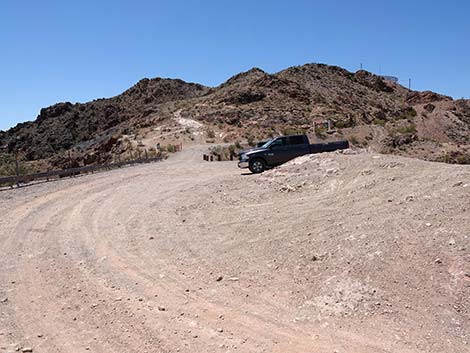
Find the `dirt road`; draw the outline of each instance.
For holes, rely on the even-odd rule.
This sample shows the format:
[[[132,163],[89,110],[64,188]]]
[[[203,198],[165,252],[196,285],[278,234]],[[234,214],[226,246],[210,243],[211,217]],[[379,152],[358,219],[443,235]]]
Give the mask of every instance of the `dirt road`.
[[[398,352],[470,352],[470,168],[422,162],[398,157],[363,154],[346,155],[335,153],[308,157],[261,175],[241,175],[234,162],[203,163],[199,149],[192,149],[164,162],[0,192],[0,352],[11,352],[31,347],[34,352],[332,352],[365,353]]]

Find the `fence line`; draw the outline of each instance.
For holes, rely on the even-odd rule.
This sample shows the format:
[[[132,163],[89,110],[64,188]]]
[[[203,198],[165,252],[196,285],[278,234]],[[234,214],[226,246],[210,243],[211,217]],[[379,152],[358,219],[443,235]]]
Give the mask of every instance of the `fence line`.
[[[0,186],[12,186],[15,184],[26,183],[38,180],[48,180],[54,178],[70,177],[81,174],[93,173],[93,172],[101,170],[108,170],[118,168],[129,165],[155,162],[163,160],[161,156],[152,158],[139,159],[123,162],[113,163],[109,164],[95,165],[59,170],[55,170],[46,172],[24,175],[0,177]]]

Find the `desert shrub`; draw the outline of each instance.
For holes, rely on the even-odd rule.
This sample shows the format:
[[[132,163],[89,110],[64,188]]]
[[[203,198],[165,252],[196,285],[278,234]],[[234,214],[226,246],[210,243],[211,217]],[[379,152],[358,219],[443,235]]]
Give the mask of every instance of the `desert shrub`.
[[[289,126],[290,127],[285,127],[281,128],[281,134],[284,135],[294,135],[298,132],[297,131],[296,129]]]
[[[210,148],[210,152],[214,155],[217,156],[221,156],[223,153],[223,147],[219,145],[217,146],[213,146],[215,147]]]
[[[168,144],[166,148],[166,151],[170,153],[174,153],[176,150],[174,145],[170,144]]]
[[[144,153],[143,149],[142,149],[138,147],[135,152],[136,152],[138,158],[141,159],[144,155]]]
[[[206,132],[207,136],[209,139],[213,139],[215,138],[215,134],[214,130],[210,129],[209,128]]]
[[[338,129],[340,129],[349,128],[354,126],[354,121],[351,119],[350,119],[346,121],[344,120],[338,120],[333,122],[334,127]]]
[[[405,109],[401,110],[397,113],[396,117],[398,120],[407,119],[411,119],[417,116],[417,111],[413,108],[412,107]]]
[[[249,146],[254,146],[256,145],[253,135],[252,137],[251,135],[247,137],[247,142]]]
[[[409,124],[409,125],[402,127],[396,129],[398,130],[395,130],[399,133],[406,134],[411,134],[416,133],[416,125],[414,124]]]
[[[417,112],[414,108],[410,108],[407,113],[408,117],[415,117],[417,116]]]
[[[148,153],[149,158],[151,158],[158,157],[160,153],[154,148],[152,147],[153,148],[149,148]]]
[[[237,149],[242,149],[242,146],[239,141],[236,141],[235,144],[234,144]]]
[[[459,164],[470,164],[470,156],[468,155],[461,155],[457,157],[456,158],[456,163]]]
[[[452,157],[447,153],[446,153],[442,155],[437,158],[437,161],[440,162],[447,163],[451,163],[452,159]]]
[[[384,127],[386,123],[386,121],[382,119],[375,119],[374,122],[374,124]]]
[[[315,125],[315,134],[317,137],[324,138],[326,136],[325,134],[327,130],[327,128],[321,125],[317,125],[316,127]]]
[[[355,135],[351,135],[349,139],[349,141],[352,143],[350,144],[357,145],[359,144],[359,142],[356,136]]]
[[[10,154],[2,154],[0,157],[0,176],[11,176],[16,175],[16,168],[15,157]],[[32,174],[40,171],[33,167],[21,159],[19,162],[19,171],[20,175]]]
[[[344,115],[336,116],[330,119],[332,122],[333,127],[336,129],[340,129],[351,128],[357,125],[354,117],[353,114],[346,114],[348,115]],[[376,118],[383,118],[380,116],[376,116]],[[324,114],[326,112],[322,112],[324,116]]]
[[[303,134],[307,131],[304,129],[292,127],[284,127],[286,128],[282,128],[281,131],[282,135],[294,135]]]
[[[221,160],[230,160],[231,156],[235,157],[237,154],[236,148],[234,145],[226,146],[222,146],[218,145],[220,146],[216,146],[209,148],[210,153]]]
[[[453,152],[445,153],[436,159],[438,160],[436,161],[452,164],[470,164],[470,155],[461,152],[455,151],[451,151]]]

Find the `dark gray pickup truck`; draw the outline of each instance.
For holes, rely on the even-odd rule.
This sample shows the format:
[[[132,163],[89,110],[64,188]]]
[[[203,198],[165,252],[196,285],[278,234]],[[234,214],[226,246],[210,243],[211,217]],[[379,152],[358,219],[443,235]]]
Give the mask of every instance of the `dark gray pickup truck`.
[[[305,135],[291,135],[278,137],[265,142],[262,146],[248,150],[243,151],[239,153],[239,168],[249,168],[252,173],[260,173],[269,168],[279,165],[297,157],[308,154],[326,152],[349,148],[349,141],[342,141],[310,144],[308,137]]]

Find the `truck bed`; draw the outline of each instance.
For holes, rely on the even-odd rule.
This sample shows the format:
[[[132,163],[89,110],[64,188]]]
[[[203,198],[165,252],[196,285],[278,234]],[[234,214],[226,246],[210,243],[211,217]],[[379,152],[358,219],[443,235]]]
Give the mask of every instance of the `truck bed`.
[[[345,140],[342,141],[328,142],[322,143],[310,144],[310,153],[314,153],[329,152],[337,150],[349,149],[349,142]]]

